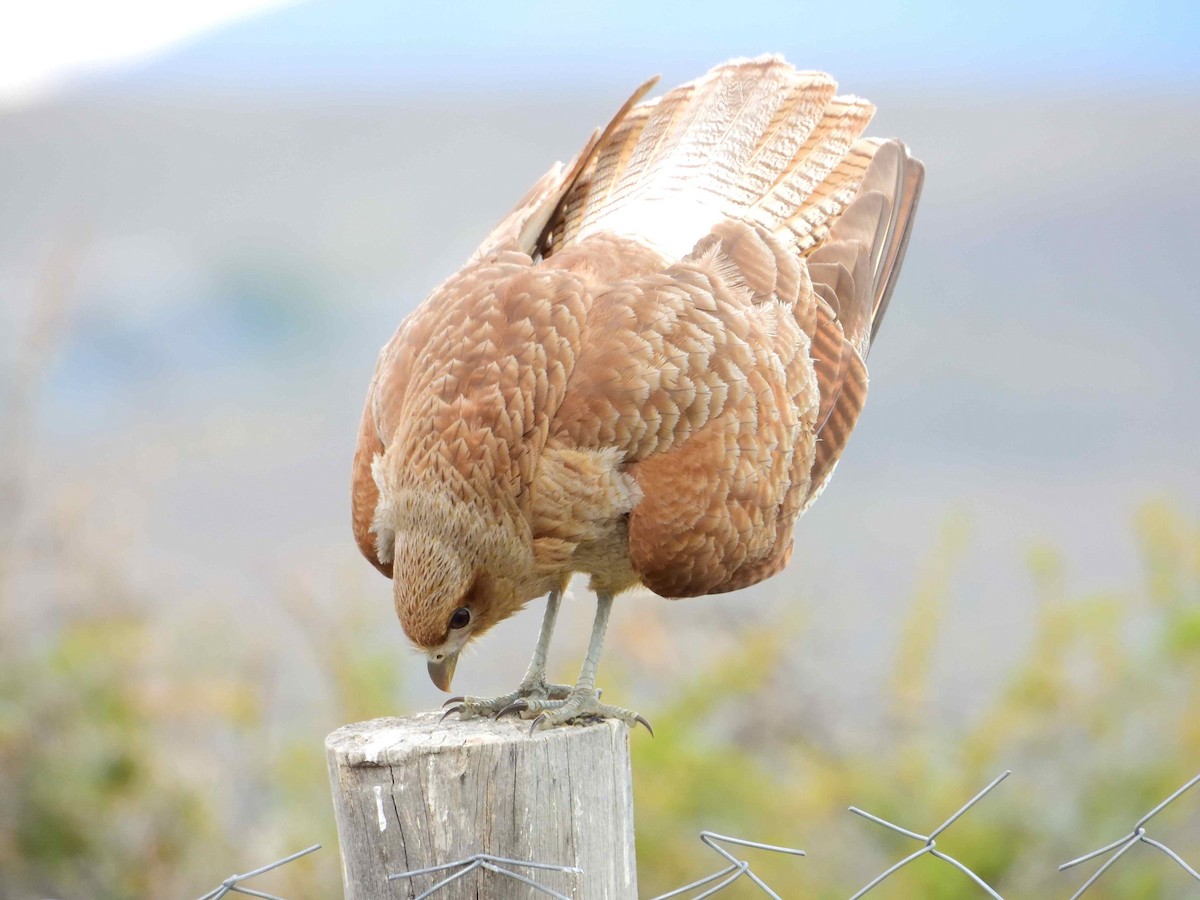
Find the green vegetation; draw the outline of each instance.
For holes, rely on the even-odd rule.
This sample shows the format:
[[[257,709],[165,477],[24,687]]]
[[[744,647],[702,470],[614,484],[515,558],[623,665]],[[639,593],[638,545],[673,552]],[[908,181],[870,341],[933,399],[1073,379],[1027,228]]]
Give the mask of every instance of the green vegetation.
[[[887,713],[870,741],[832,738],[807,718],[802,702],[789,718],[764,714],[789,686],[780,682],[791,635],[786,630],[739,635],[731,650],[646,711],[659,737],[633,741],[642,891],[661,892],[716,870],[718,862],[695,838],[702,827],[807,849],[808,859],[748,855],[759,873],[788,896],[843,898],[919,845],[845,812],[851,803],[916,830],[933,827],[1006,767],[1017,774],[939,839],[939,847],[970,865],[1007,897],[1068,897],[1095,865],[1058,875],[1055,865],[1126,833],[1134,820],[1200,769],[1200,528],[1160,504],[1145,509],[1135,524],[1146,572],[1140,586],[1076,597],[1058,556],[1038,549],[1029,563],[1041,610],[1027,653],[993,701],[962,726],[946,725],[930,710],[930,669],[962,539],[954,527],[912,603],[885,692]],[[87,563],[69,607],[33,614],[19,605],[8,558],[0,604],[0,898],[197,896],[228,875],[320,841],[326,849],[267,876],[254,886],[296,899],[339,896],[339,874],[321,738],[340,723],[396,712],[401,702],[393,635],[373,636],[364,596],[345,597],[333,617],[302,597],[277,611],[282,624],[268,637],[223,621],[162,623],[109,563]],[[1087,895],[1095,898],[1178,897],[1195,888],[1177,866],[1149,847],[1137,847]],[[872,897],[958,898],[983,895],[950,866],[926,856],[890,879]],[[1200,796],[1188,796],[1155,820],[1151,831],[1194,863],[1200,860]],[[307,653],[313,681],[280,709],[278,660]],[[619,654],[611,654],[612,673],[620,674]]]
[[[1007,898],[1071,896],[1099,862],[1058,874],[1055,866],[1128,833],[1132,823],[1200,769],[1200,529],[1162,505],[1151,505],[1137,518],[1137,535],[1146,567],[1143,585],[1110,593],[1072,596],[1059,557],[1044,548],[1031,553],[1030,567],[1041,611],[1026,654],[992,704],[962,728],[948,727],[929,711],[929,669],[958,538],[953,532],[934,572],[914,598],[888,689],[892,714],[867,747],[806,738],[802,732],[758,727],[752,736],[696,739],[688,720],[720,716],[722,707],[772,703],[781,688],[769,680],[768,652],[781,653],[786,641],[749,635],[739,650],[681,690],[653,719],[663,738],[634,744],[640,866],[643,890],[658,893],[717,869],[716,857],[701,854],[695,832],[705,828],[809,850],[807,860],[747,855],[766,881],[804,897],[843,898],[921,845],[845,812],[852,804],[916,831],[934,828],[1006,767],[1016,774],[939,838],[939,849],[964,861]],[[1197,890],[1186,874],[1157,850],[1138,846],[1087,893],[1094,898],[1181,897]],[[946,863],[925,856],[893,876],[870,895],[881,898],[949,898],[982,896],[982,892]],[[1195,864],[1200,857],[1200,796],[1189,795],[1155,819],[1148,830]]]

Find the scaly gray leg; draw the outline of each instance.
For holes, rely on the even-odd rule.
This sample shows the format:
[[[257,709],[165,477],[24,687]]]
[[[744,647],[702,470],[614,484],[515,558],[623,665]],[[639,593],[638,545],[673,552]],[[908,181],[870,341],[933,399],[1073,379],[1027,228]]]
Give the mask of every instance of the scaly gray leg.
[[[525,716],[536,714],[530,733],[540,728],[582,721],[611,718],[619,719],[631,726],[641,723],[653,734],[651,726],[645,718],[633,711],[600,703],[600,692],[595,688],[596,674],[613,602],[612,594],[599,593],[597,597],[597,610],[587,653],[576,685],[564,699],[527,697],[516,699],[499,713],[518,712]]]
[[[569,685],[548,684],[545,672],[548,650],[561,602],[561,591],[555,590],[549,594],[539,637],[527,672],[517,690],[509,694],[492,698],[483,698],[459,696],[450,698],[444,705],[449,707],[444,716],[457,712],[464,718],[486,715],[494,715],[509,707],[516,701],[528,698],[543,700],[563,700],[569,696],[571,689]]]

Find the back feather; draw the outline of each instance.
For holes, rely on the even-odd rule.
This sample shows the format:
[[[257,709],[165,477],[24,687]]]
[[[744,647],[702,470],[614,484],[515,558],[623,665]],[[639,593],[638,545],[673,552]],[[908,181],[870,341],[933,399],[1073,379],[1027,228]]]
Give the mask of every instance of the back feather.
[[[805,317],[795,308],[801,327],[809,334],[821,401],[816,424],[818,440],[806,505],[811,503],[829,479],[861,411],[867,388],[865,358],[891,296],[908,240],[925,170],[898,141],[860,138],[875,109],[866,99],[835,95],[836,83],[824,73],[798,71],[777,56],[728,62],[654,100],[628,107],[593,148],[547,224],[539,248],[544,257],[603,230],[648,243],[670,260],[711,250],[714,240],[747,284],[756,282],[755,261],[732,243],[731,219],[760,232],[769,242],[807,260],[816,315]]]

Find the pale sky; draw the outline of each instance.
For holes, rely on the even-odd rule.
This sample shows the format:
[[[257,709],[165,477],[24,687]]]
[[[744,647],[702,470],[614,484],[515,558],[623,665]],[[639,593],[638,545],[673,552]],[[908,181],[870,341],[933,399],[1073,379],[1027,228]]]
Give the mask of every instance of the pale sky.
[[[0,106],[14,106],[33,101],[81,75],[91,75],[110,68],[141,62],[190,38],[230,22],[290,4],[296,0],[106,0],[41,0],[7,6],[0,35]]]
[[[1061,0],[1007,0],[1003,5],[950,3],[945,0],[859,0],[852,8],[822,0],[740,0],[732,16],[728,0],[691,0],[684,18],[674,5],[622,0],[562,5],[561,0],[524,0],[512,5],[482,0],[103,0],[35,0],[8,3],[0,23],[0,110],[29,103],[98,78],[112,88],[254,95],[277,90],[312,96],[327,92],[456,90],[565,91],[582,84],[617,89],[658,71],[667,85],[689,79],[722,58],[778,51],[800,66],[834,72],[861,91],[878,91],[898,81],[967,90],[980,86],[1009,91],[1081,90],[1126,92],[1134,85],[1193,91],[1200,87],[1200,4],[1195,0]]]

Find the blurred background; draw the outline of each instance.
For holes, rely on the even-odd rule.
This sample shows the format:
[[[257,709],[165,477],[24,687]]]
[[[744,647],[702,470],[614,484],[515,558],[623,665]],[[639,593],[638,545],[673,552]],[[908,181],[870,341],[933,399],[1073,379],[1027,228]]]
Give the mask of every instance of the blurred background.
[[[730,57],[779,51],[799,67],[824,69],[880,107],[869,133],[903,138],[929,169],[917,226],[887,324],[871,356],[872,398],[831,488],[798,526],[796,556],[784,575],[738,594],[675,604],[643,593],[621,601],[599,680],[616,702],[641,709],[659,736],[633,736],[642,888],[662,892],[715,869],[694,838],[700,827],[808,849],[807,860],[763,861],[761,871],[785,896],[846,897],[913,846],[844,812],[853,803],[919,831],[932,828],[1005,767],[1017,773],[943,840],[1006,897],[1068,897],[1087,875],[1054,866],[1113,839],[1200,768],[1200,321],[1194,247],[1200,237],[1200,8],[1191,3],[819,4],[789,2],[417,4],[368,1],[50,2],[8,12],[0,46],[0,898],[197,896],[227,877],[321,840],[327,847],[255,884],[292,898],[338,897],[341,885],[321,740],[339,724],[441,703],[393,616],[388,583],[358,556],[348,526],[349,465],[361,404],[379,346],[555,159],[567,159],[650,73],[671,87]],[[510,689],[522,676],[541,615],[534,609],[507,623],[459,666],[456,690],[488,694]],[[1197,885],[1165,856],[1138,847],[1090,892],[1095,897],[1183,897]],[[966,878],[927,856],[877,890],[878,897],[974,897]],[[579,583],[558,630],[551,668],[573,679],[595,606]],[[1180,799],[1154,834],[1200,865],[1200,796]]]

